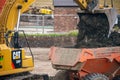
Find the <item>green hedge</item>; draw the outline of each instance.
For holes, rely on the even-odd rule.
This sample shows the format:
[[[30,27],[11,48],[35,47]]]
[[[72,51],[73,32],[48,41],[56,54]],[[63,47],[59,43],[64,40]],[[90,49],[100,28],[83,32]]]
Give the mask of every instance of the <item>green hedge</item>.
[[[78,31],[76,30],[72,31],[71,31],[67,33],[57,34],[59,33],[46,34],[25,34],[28,36],[35,36],[48,37],[53,37],[66,36],[70,36],[77,37],[78,33]],[[23,34],[20,34],[20,36],[23,36]]]

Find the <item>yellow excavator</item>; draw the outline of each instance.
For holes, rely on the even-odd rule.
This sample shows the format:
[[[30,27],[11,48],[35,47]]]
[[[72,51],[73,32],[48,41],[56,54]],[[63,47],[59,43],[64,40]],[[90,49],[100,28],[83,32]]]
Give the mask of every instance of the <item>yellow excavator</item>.
[[[31,55],[27,56],[24,49],[19,45],[19,40],[18,42],[19,34],[19,28],[20,14],[21,14],[28,9],[28,7],[35,1],[33,0],[0,0],[0,76],[12,74],[16,73],[25,72],[33,70],[34,64],[32,52]],[[16,30],[13,29],[16,27]],[[24,33],[23,30],[22,32]]]

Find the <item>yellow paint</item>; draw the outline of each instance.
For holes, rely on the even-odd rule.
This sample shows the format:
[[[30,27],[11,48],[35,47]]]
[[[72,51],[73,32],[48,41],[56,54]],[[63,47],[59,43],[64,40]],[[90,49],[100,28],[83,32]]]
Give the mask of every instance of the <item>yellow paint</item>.
[[[28,9],[28,7],[36,0],[28,0],[28,2],[24,2],[24,0],[7,0],[4,7],[3,8],[2,13],[0,15],[0,31],[4,33],[0,33],[0,36],[4,38],[0,38],[0,44],[1,44],[5,43],[4,34],[5,33],[9,30],[14,30],[14,28],[15,28],[18,16],[18,8],[17,10],[18,5],[21,5],[22,6],[21,13],[22,13]]]
[[[52,10],[48,9],[40,9],[39,13],[40,12],[42,14],[52,14]]]
[[[22,50],[22,67],[20,68],[13,69],[12,64],[12,50],[17,50],[17,49],[12,49],[8,47],[4,44],[1,44],[0,47],[0,55],[3,55],[3,59],[4,60],[0,61],[0,66],[2,66],[2,68],[0,68],[0,76],[5,75],[16,73],[29,71],[33,70],[34,65],[33,58],[30,56],[25,56],[24,49],[18,49],[20,50]]]
[[[4,6],[1,14],[0,15],[0,32],[3,32],[1,33],[0,34],[0,56],[2,56],[2,59],[0,61],[0,76],[5,75],[16,73],[29,71],[33,70],[34,65],[33,60],[31,56],[27,57],[29,56],[26,56],[24,49],[16,49],[8,47],[6,44],[4,36],[5,33],[10,30],[14,30],[14,28],[15,28],[18,17],[18,8],[17,10],[18,5],[21,5],[22,6],[21,13],[21,14],[28,9],[28,7],[36,0],[28,0],[28,2],[26,2],[23,0],[6,0],[5,6]],[[21,57],[21,60],[17,60],[22,62],[22,67],[18,68],[13,68],[15,67],[11,64],[13,63],[12,60],[12,51],[15,50],[19,50],[22,52],[19,54],[23,55]],[[20,56],[16,54],[14,57],[16,59],[20,59]],[[10,35],[12,35],[11,33]]]
[[[25,60],[24,58],[23,60],[22,67],[33,67],[34,66],[32,57],[30,56],[26,56]]]
[[[82,9],[87,9],[87,0],[74,0],[80,7]]]

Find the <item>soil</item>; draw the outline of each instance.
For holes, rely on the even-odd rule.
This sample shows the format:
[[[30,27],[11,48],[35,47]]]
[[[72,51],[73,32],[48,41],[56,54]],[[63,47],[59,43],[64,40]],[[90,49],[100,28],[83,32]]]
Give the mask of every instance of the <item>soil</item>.
[[[30,73],[37,74],[48,74],[50,76],[54,76],[55,75],[57,71],[56,70],[52,68],[51,61],[49,59],[48,54],[50,49],[48,48],[32,48],[32,50],[34,57],[35,61],[34,59],[35,65],[35,69]]]
[[[74,47],[79,48],[90,48],[105,47],[120,46],[120,33],[114,31],[110,33],[109,32],[109,23],[105,14],[89,14],[81,13],[79,14],[80,20],[80,21],[78,25],[79,33],[77,40],[77,45]]]
[[[109,47],[120,46],[120,33],[116,32],[112,32],[109,38],[107,38],[101,41],[101,42],[93,40],[90,40],[86,42],[83,40],[79,42],[78,43],[75,47],[78,48],[91,48],[104,47]]]

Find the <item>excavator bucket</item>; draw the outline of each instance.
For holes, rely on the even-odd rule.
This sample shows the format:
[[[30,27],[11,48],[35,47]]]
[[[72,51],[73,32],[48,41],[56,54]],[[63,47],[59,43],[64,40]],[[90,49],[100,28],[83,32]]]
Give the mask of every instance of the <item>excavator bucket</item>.
[[[103,9],[98,9],[94,10],[94,13],[80,12],[78,12],[79,18],[80,18],[80,22],[78,24],[79,33],[77,43],[77,47],[105,47],[108,39],[109,39],[110,35],[115,24],[117,19],[117,14],[114,8],[105,8]],[[92,45],[92,46],[90,45],[91,43]]]

